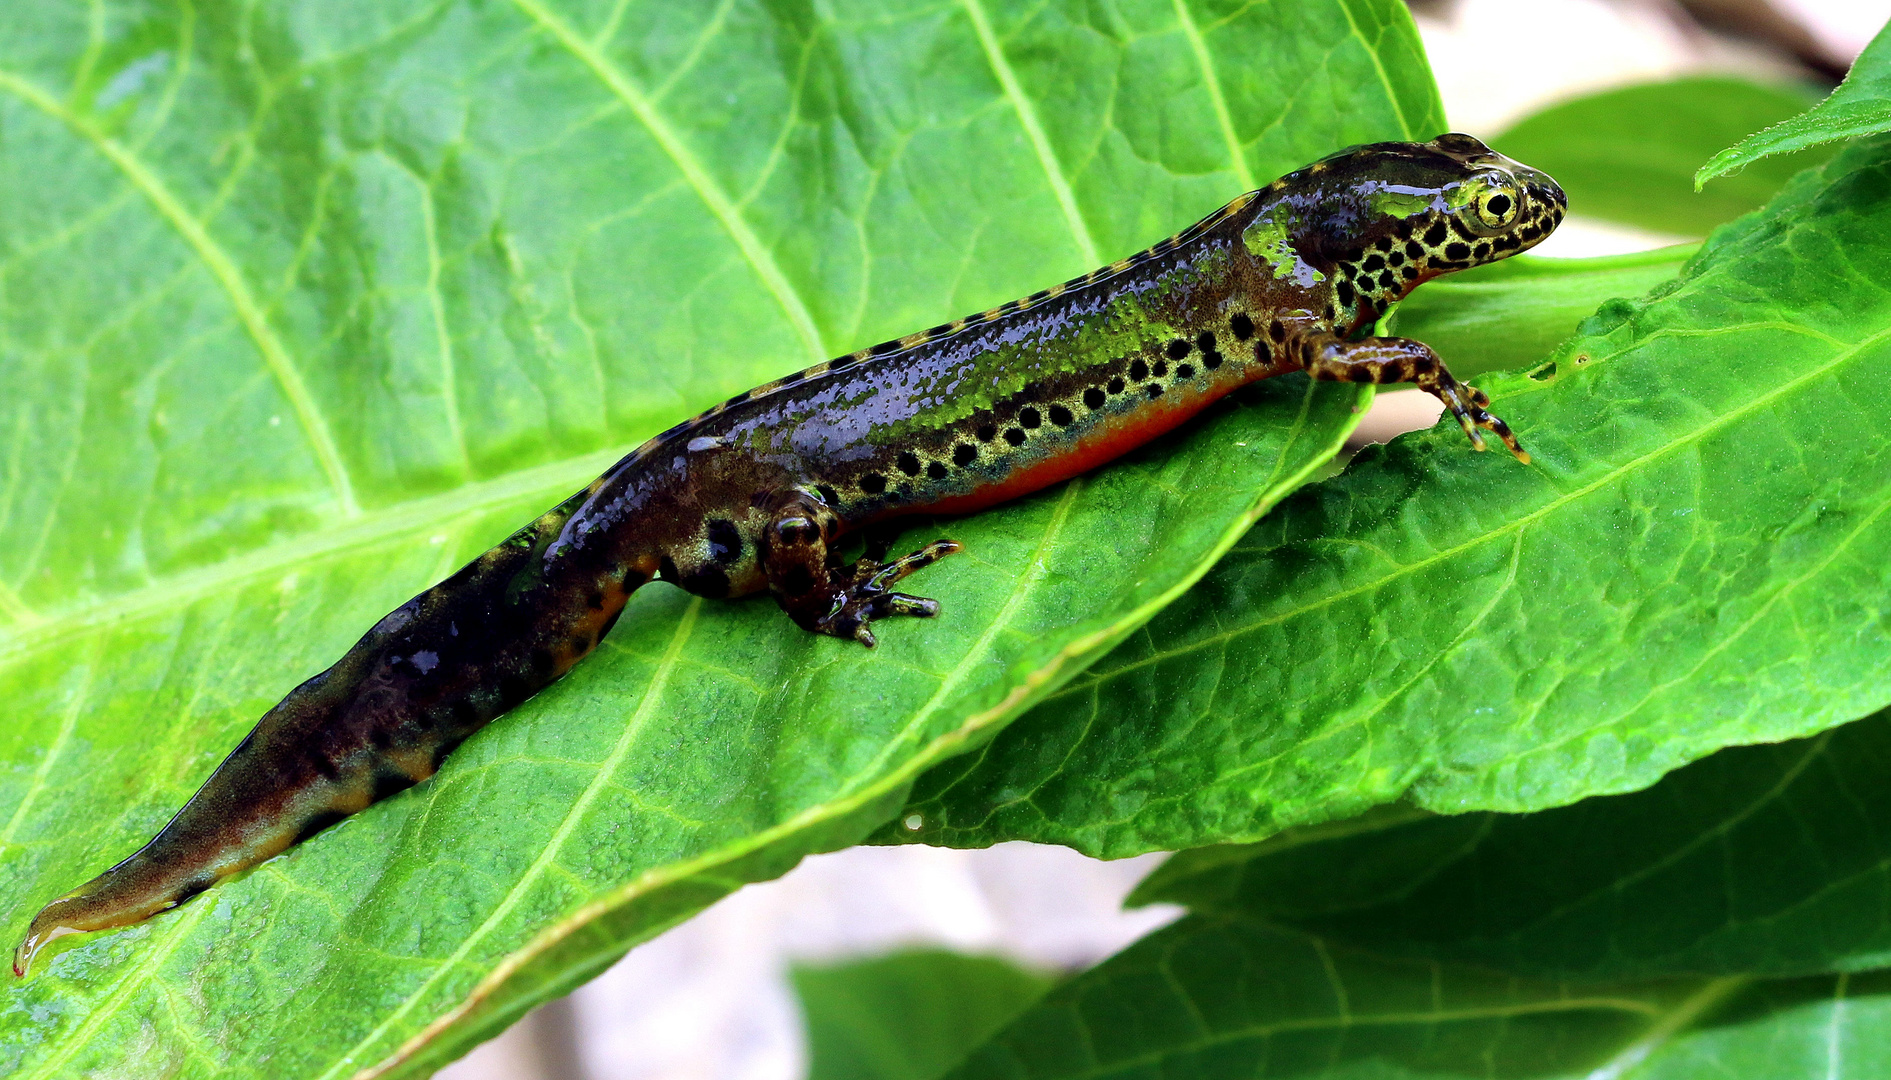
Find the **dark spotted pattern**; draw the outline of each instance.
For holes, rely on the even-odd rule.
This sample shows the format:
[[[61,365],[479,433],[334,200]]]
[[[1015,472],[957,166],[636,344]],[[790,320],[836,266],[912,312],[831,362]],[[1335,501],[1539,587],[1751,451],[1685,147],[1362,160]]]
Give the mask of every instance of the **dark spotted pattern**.
[[[1557,226],[1564,200],[1549,178],[1494,154],[1470,136],[1446,136],[1427,144],[1372,144],[1329,157],[1242,197],[1148,250],[1009,304],[818,364],[742,394],[655,437],[585,489],[379,622],[328,671],[289,692],[147,847],[38,913],[15,959],[19,971],[50,936],[138,922],[429,775],[470,733],[562,676],[607,634],[632,591],[657,577],[707,597],[768,593],[801,628],[872,645],[875,619],[937,614],[936,602],[892,590],[901,579],[958,548],[945,540],[889,562],[881,551],[846,567],[832,547],[845,532],[900,513],[970,511],[1055,483],[1162,433],[1244,383],[1303,367],[1317,379],[1412,382],[1440,397],[1476,443],[1491,431],[1522,455],[1507,427],[1420,342],[1359,336],[1392,303],[1426,278],[1525,249]],[[1394,210],[1374,201],[1391,188],[1404,193]]]
[[[708,521],[706,529],[710,558],[719,563],[731,563],[740,557],[744,546],[741,534],[733,522],[725,518],[713,518]]]

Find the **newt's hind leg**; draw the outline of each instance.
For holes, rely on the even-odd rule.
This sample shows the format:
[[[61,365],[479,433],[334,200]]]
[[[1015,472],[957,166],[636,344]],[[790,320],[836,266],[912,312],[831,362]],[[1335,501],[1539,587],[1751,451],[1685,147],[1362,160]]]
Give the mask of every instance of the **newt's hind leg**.
[[[804,630],[856,640],[871,648],[877,642],[868,625],[872,620],[897,615],[932,617],[940,611],[937,601],[892,591],[891,586],[913,572],[961,548],[950,540],[935,541],[910,555],[884,563],[870,553],[849,569],[830,564],[828,543],[838,537],[840,522],[829,507],[809,493],[794,491],[779,501],[763,535],[761,556],[770,589],[779,604]]]
[[[1409,382],[1438,398],[1456,418],[1478,451],[1487,448],[1479,429],[1492,431],[1519,460],[1527,465],[1530,460],[1505,422],[1488,411],[1489,399],[1482,391],[1456,380],[1433,350],[1419,341],[1393,337],[1371,337],[1353,342],[1329,333],[1310,336],[1302,342],[1302,363],[1314,379],[1382,384]]]

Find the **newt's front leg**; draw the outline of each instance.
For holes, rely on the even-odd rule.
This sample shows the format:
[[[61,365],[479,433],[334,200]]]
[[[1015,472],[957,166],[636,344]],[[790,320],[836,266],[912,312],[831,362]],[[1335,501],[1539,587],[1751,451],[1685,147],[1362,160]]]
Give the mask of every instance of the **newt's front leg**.
[[[870,553],[848,569],[831,564],[827,542],[838,537],[841,523],[830,507],[810,493],[794,490],[779,500],[763,535],[761,557],[770,590],[784,611],[806,630],[859,641],[870,648],[877,642],[868,625],[874,619],[897,615],[929,617],[939,614],[939,604],[934,600],[891,591],[889,587],[913,572],[962,548],[956,542],[940,539],[903,558],[884,563]]]
[[[1479,428],[1494,432],[1520,461],[1528,465],[1530,459],[1505,422],[1488,411],[1489,399],[1480,389],[1458,382],[1431,348],[1415,340],[1392,337],[1370,337],[1352,342],[1329,332],[1309,334],[1301,342],[1301,359],[1309,375],[1315,379],[1383,384],[1409,382],[1438,398],[1456,418],[1477,450],[1486,449]]]

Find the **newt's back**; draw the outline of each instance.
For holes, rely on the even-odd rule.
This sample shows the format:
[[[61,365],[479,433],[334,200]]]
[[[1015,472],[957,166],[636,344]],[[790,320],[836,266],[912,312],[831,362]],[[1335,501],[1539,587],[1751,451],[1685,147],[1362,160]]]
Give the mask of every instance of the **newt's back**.
[[[897,581],[959,547],[943,539],[901,559],[840,565],[832,547],[846,530],[906,512],[968,512],[1019,496],[1098,465],[1174,427],[1240,385],[1288,371],[1357,382],[1413,382],[1441,399],[1480,450],[1489,430],[1527,461],[1508,428],[1419,341],[1359,336],[1424,279],[1530,248],[1561,220],[1564,198],[1549,177],[1497,155],[1469,136],[1448,135],[1426,144],[1380,143],[1335,154],[1236,200],[1186,231],[1135,256],[1015,303],[841,358],[748,392],[655,438],[586,488],[380,621],[335,665],[287,694],[150,844],[38,913],[14,959],[21,974],[44,943],[64,934],[128,925],[168,908],[433,772],[460,740],[563,675],[599,643],[635,589],[658,577],[712,598],[768,591],[801,628],[873,645],[872,621],[896,615],[935,616],[938,603],[892,590]]]

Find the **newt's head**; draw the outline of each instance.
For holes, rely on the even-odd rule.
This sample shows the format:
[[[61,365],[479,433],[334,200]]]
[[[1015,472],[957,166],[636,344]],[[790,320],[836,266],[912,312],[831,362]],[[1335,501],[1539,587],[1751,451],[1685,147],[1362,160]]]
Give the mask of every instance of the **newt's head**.
[[[1498,154],[1474,137],[1451,132],[1426,143],[1376,143],[1349,148],[1287,175],[1264,191],[1242,236],[1250,250],[1274,267],[1275,274],[1316,292],[1331,307],[1327,316],[1344,329],[1369,325],[1419,283],[1441,274],[1502,259],[1536,245],[1560,223],[1567,207],[1565,194],[1549,175]]]

